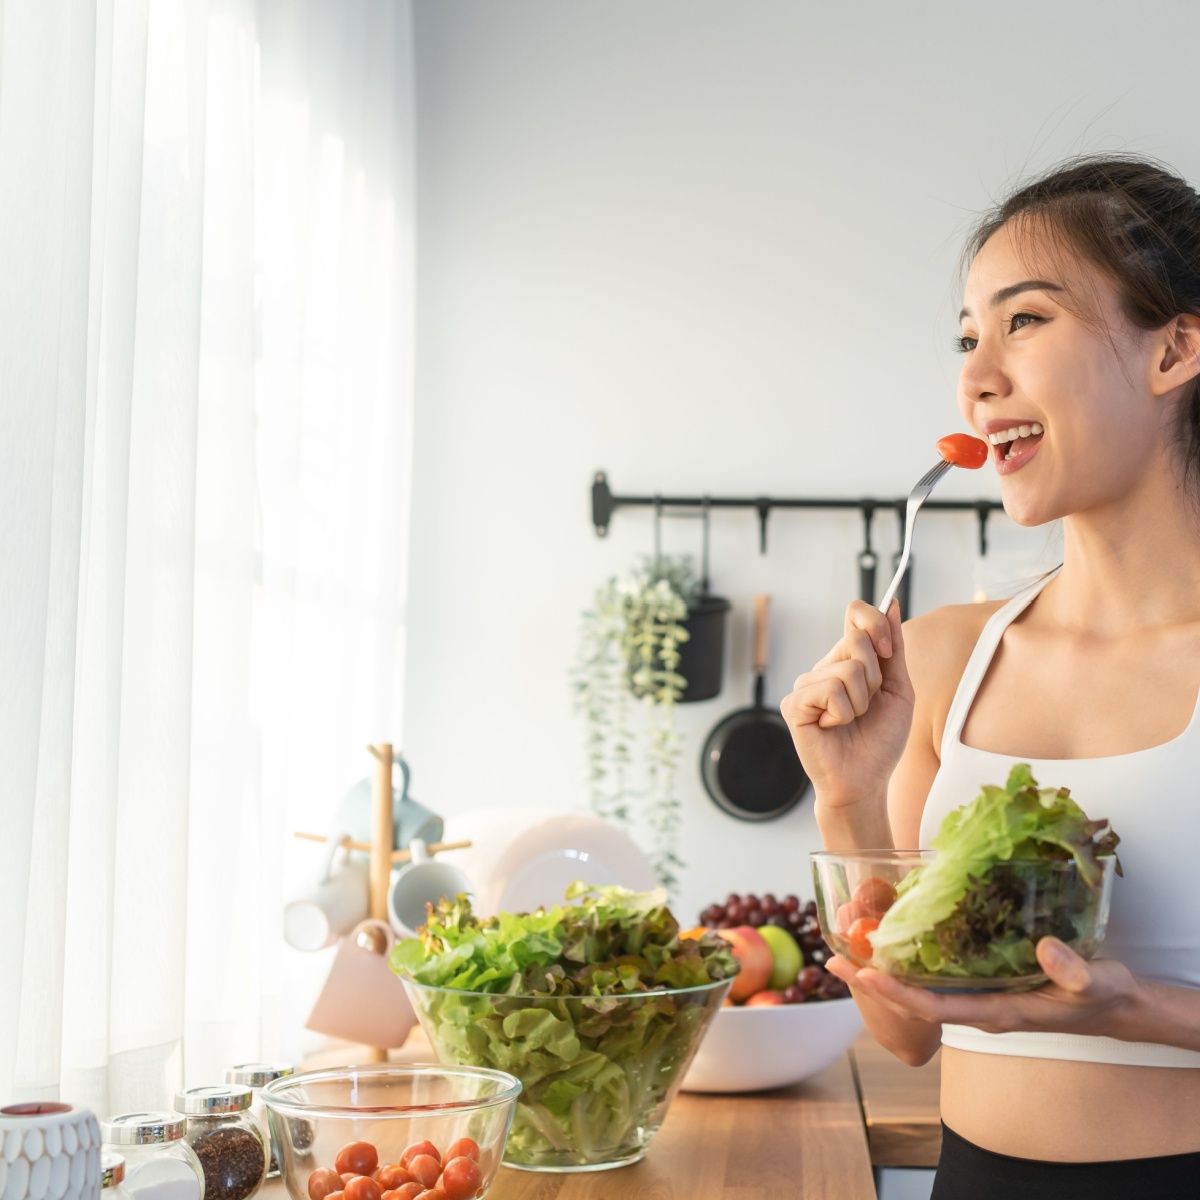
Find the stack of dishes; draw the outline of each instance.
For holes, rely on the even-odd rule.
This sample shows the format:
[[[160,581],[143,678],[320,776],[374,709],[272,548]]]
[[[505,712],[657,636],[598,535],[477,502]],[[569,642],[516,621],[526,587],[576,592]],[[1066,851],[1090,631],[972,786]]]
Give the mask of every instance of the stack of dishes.
[[[476,890],[472,907],[481,917],[503,912],[525,912],[562,903],[566,887],[578,878],[596,886],[617,885],[641,892],[657,885],[651,863],[628,836],[608,822],[586,813],[554,814],[544,809],[495,808],[471,810],[446,819],[445,841],[472,840],[470,849],[443,852],[438,859],[454,863],[474,882]]]

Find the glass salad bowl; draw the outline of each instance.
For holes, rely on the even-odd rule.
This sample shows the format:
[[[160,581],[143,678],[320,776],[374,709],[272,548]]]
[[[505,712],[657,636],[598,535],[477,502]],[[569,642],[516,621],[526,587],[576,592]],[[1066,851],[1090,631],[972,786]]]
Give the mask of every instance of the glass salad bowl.
[[[512,1076],[500,1071],[432,1064],[339,1068],[283,1077],[268,1084],[262,1092],[283,1178],[292,1200],[321,1200],[332,1191],[371,1200],[373,1194],[417,1182],[449,1200],[485,1196],[498,1170],[521,1084]],[[357,1185],[352,1176],[373,1176],[379,1188],[372,1194],[369,1179]],[[386,1179],[382,1172],[395,1166],[396,1170]]]
[[[1116,858],[1111,854],[1082,859],[1041,857],[966,861],[953,856],[942,863],[934,850],[875,850],[845,854],[818,852],[811,855],[820,925],[828,946],[859,967],[872,967],[924,988],[947,992],[1027,991],[1046,981],[1035,954],[1036,942],[1045,936],[1057,937],[1086,959],[1092,957],[1106,930]]]
[[[411,1001],[434,1050],[444,1062],[496,1068],[514,1075],[522,1084],[504,1157],[507,1166],[536,1171],[569,1172],[620,1167],[641,1160],[660,1126],[710,1022],[729,989],[731,979],[686,988],[643,991],[616,996],[562,996],[504,995],[431,986],[401,975]]]

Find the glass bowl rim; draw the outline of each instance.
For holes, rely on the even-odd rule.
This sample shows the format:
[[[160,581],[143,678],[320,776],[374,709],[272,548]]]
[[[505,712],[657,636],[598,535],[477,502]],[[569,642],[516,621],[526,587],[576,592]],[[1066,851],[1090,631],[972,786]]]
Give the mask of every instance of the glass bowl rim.
[[[524,1086],[516,1076],[498,1069],[435,1063],[414,1063],[371,1066],[339,1066],[282,1077],[265,1085],[260,1094],[267,1107],[294,1116],[362,1116],[366,1114],[387,1118],[392,1117],[414,1118],[447,1115],[490,1108],[516,1100]],[[491,1080],[506,1084],[504,1090],[490,1096],[453,1100],[430,1105],[389,1105],[373,1106],[312,1103],[288,1098],[282,1094],[299,1084],[363,1077],[381,1079],[391,1076],[410,1077],[422,1076],[449,1076]]]
[[[411,985],[424,991],[478,998],[535,1001],[591,1001],[609,999],[639,1001],[662,997],[672,997],[709,992],[719,987],[731,985],[738,974],[724,979],[683,988],[657,989],[613,995],[582,994],[568,995],[555,995],[532,993],[485,992],[427,984],[417,980],[407,973],[402,973],[397,976],[406,986]]]
[[[898,864],[915,860],[934,861],[941,851],[933,849],[879,849],[848,852],[826,851],[812,851],[809,858],[816,863],[835,863],[845,861],[888,862],[896,859]],[[964,861],[986,866],[990,869],[1009,866],[1031,866],[1065,868],[1075,868],[1078,864],[1073,857],[1062,860],[1036,857],[1019,857],[1007,859],[981,858]],[[1115,863],[1117,859],[1115,852],[1095,855],[1097,863]]]

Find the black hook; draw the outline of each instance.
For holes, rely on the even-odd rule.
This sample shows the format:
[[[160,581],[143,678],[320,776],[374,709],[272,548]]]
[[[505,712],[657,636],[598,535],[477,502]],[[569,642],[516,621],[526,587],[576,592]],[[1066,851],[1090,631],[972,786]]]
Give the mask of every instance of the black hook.
[[[654,564],[656,572],[661,566],[662,558],[662,533],[663,501],[661,495],[655,495],[654,500],[655,515],[654,520]]]
[[[709,564],[709,546],[711,499],[706,494],[703,498],[702,511],[702,560],[701,595],[708,596],[710,587]]]
[[[981,558],[987,556],[987,523],[992,507],[988,501],[982,501],[977,504],[979,552]]]
[[[759,497],[755,504],[758,515],[760,530],[760,553],[765,555],[767,548],[767,523],[771,508],[771,503],[768,497]]]

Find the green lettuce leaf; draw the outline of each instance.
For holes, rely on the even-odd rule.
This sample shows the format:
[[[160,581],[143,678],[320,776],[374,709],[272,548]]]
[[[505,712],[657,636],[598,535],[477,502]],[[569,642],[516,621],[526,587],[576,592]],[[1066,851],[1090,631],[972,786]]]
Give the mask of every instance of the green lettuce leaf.
[[[903,879],[896,900],[870,936],[877,964],[895,972],[964,977],[1008,977],[1037,973],[1036,941],[1051,934],[1075,945],[1094,935],[1094,919],[1103,877],[1099,858],[1114,855],[1119,840],[1106,821],[1090,821],[1065,788],[1039,788],[1028,764],[1015,764],[1004,788],[985,786],[975,801],[947,814],[931,846],[938,855]],[[1011,869],[1002,864],[1018,863],[1035,865]]]
[[[478,918],[463,895],[432,907],[426,925],[393,948],[389,964],[398,975],[444,990],[415,993],[418,1014],[440,1056],[462,1064],[504,1069],[521,1079],[523,1085],[505,1155],[513,1162],[581,1164],[638,1149],[643,1129],[688,1060],[713,996],[675,992],[733,978],[739,967],[726,941],[714,932],[683,941],[662,889],[640,894],[618,887],[592,888],[579,881],[566,890],[566,904],[530,913]]]

